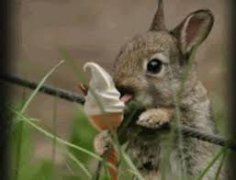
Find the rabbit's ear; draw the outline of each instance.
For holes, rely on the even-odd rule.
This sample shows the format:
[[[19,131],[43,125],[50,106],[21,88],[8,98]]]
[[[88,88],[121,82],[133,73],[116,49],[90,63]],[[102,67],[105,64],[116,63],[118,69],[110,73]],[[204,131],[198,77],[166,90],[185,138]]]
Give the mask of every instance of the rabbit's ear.
[[[164,11],[163,0],[159,0],[158,3],[158,7],[152,22],[150,29],[150,31],[159,31],[164,30],[166,29],[164,15]]]
[[[214,22],[214,18],[210,10],[198,10],[188,15],[181,24],[176,27],[172,32],[173,35],[178,39],[181,50],[183,54],[190,54],[193,49],[194,48],[201,44],[207,37],[211,30]]]

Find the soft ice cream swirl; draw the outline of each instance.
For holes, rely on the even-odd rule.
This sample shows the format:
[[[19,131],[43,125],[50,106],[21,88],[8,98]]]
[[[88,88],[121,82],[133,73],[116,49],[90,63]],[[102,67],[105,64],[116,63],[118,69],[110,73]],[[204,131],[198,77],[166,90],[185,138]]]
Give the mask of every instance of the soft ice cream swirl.
[[[113,112],[115,113],[119,112],[123,112],[125,104],[120,100],[120,94],[117,89],[116,89],[112,78],[102,67],[95,63],[89,62],[84,65],[84,70],[90,69],[91,71],[91,79],[89,84],[89,88],[87,96],[85,98],[85,102],[86,100],[84,107],[86,112],[91,115],[92,114],[100,114],[103,112],[109,113]]]

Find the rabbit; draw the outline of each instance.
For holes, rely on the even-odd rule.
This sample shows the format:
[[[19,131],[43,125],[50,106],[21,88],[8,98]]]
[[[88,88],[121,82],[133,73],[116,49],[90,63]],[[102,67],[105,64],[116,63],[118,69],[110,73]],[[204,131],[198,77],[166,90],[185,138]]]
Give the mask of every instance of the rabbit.
[[[136,118],[127,124],[125,119],[117,131],[123,137],[120,138],[121,144],[127,143],[127,151],[134,163],[145,179],[149,180],[168,179],[191,179],[197,176],[206,168],[208,164],[215,156],[218,151],[218,147],[209,143],[188,137],[173,137],[172,141],[168,141],[172,131],[165,128],[172,122],[181,123],[208,133],[216,133],[216,128],[207,91],[196,75],[196,61],[192,58],[197,49],[208,36],[214,24],[214,17],[211,11],[207,9],[202,9],[191,13],[177,26],[172,30],[167,30],[165,25],[163,7],[163,1],[159,0],[157,10],[149,30],[143,34],[137,35],[123,46],[115,60],[113,72],[113,78],[117,88],[121,94],[121,98],[128,95],[130,99],[126,102],[127,110],[127,115],[132,114],[129,108],[133,102],[137,103],[140,111]],[[215,163],[203,178],[207,180],[214,179],[219,165]],[[95,140],[95,142],[103,141],[107,132],[102,132]],[[220,173],[220,179],[225,179],[224,173]],[[98,150],[102,155],[101,145]]]

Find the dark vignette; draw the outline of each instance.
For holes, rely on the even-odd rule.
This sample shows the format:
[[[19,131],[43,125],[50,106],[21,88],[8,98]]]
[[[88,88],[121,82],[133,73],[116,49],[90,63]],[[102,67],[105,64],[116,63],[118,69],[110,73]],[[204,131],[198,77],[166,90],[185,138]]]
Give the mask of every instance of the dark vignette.
[[[231,107],[230,122],[231,120],[229,129],[231,132],[231,139],[234,143],[236,140],[236,110],[235,112],[236,104],[236,85],[235,81],[236,73],[236,50],[235,52],[236,44],[236,23],[235,19],[236,15],[236,2],[235,0],[231,0],[231,6],[228,6],[230,11],[231,11],[231,16],[229,21],[230,27],[230,44],[231,50],[230,48],[231,55],[231,59],[229,67],[230,83],[229,82],[230,101],[229,107]],[[230,155],[229,167],[230,171],[230,179],[236,179],[236,169],[235,171],[236,163],[236,153],[234,152],[233,151]]]
[[[9,113],[8,113],[6,105],[9,97],[9,86],[1,81],[0,82],[0,179],[2,180],[9,179],[9,161],[8,137],[10,117]],[[12,14],[12,6],[13,0],[2,0],[0,4],[0,73],[6,74],[10,71],[11,51],[12,47],[11,40]],[[230,27],[231,29],[230,37],[231,41],[230,43],[231,51],[231,62],[229,66],[229,70],[230,74],[229,78],[230,80],[229,87],[229,91],[231,94],[231,98],[229,106],[231,107],[231,114],[230,118],[231,122],[229,128],[231,132],[231,138],[235,143],[236,137],[236,110],[235,112],[236,104],[236,82],[235,84],[236,71],[235,67],[236,67],[236,23],[235,17],[236,17],[236,0],[231,0],[231,5],[229,10],[231,11]],[[231,153],[230,158],[229,167],[230,171],[231,179],[236,179],[236,169],[235,171],[236,163],[236,153]]]
[[[8,134],[10,126],[9,127],[10,117],[6,106],[9,95],[9,89],[5,83],[1,81],[0,82],[0,179],[3,180],[9,179],[9,156],[8,151],[9,153],[8,144]],[[11,27],[12,23],[12,0],[2,0],[4,1],[0,1],[0,73],[6,73],[10,70],[10,66],[11,52],[12,48],[11,39],[12,35],[10,34],[12,31]]]

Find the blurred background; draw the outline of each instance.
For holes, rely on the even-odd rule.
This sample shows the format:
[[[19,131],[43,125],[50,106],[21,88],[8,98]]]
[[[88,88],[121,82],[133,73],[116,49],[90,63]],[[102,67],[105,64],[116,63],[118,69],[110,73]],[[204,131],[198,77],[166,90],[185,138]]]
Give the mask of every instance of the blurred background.
[[[63,49],[71,56],[78,67],[82,67],[85,62],[89,61],[93,61],[97,62],[111,72],[112,65],[121,45],[135,35],[147,31],[157,7],[157,0],[88,0],[17,0],[15,5],[14,14],[15,22],[14,29],[15,35],[13,39],[16,43],[14,57],[14,61],[12,64],[12,74],[18,75],[27,79],[38,82],[45,75],[47,71],[63,58],[61,51]],[[198,69],[199,76],[209,91],[211,98],[217,102],[216,109],[220,109],[220,115],[224,106],[227,96],[227,65],[229,50],[228,44],[229,24],[229,2],[226,0],[164,0],[166,20],[167,25],[170,30],[177,25],[185,18],[187,14],[198,9],[207,8],[211,10],[215,17],[215,23],[211,33],[207,39],[199,49],[197,53]],[[27,115],[39,119],[49,127],[52,127],[53,107],[56,100],[56,131],[59,136],[68,139],[71,133],[71,125],[73,121],[78,114],[78,107],[68,102],[45,95],[38,94],[27,110]],[[51,76],[47,83],[51,85],[80,93],[77,87],[79,80],[75,72],[68,65],[63,65]],[[46,141],[40,134],[33,132],[33,153],[35,158],[46,158],[51,156],[52,146],[50,141]],[[23,88],[14,86],[13,93],[15,103],[21,100],[23,96],[27,97],[31,91]],[[64,159],[60,152],[56,152],[56,162],[63,165]],[[95,132],[91,130],[91,134],[90,142]]]

